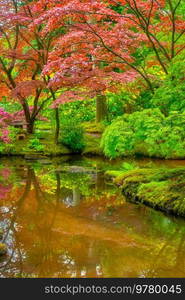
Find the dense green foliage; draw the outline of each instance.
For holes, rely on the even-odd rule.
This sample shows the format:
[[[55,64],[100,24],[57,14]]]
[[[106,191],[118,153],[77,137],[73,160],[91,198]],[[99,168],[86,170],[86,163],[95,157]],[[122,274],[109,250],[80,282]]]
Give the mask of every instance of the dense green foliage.
[[[63,120],[61,132],[60,143],[61,143],[66,146],[75,153],[79,153],[82,152],[85,146],[84,135],[84,131],[81,125],[74,119],[75,120],[71,119],[67,120],[64,122]]]
[[[140,112],[136,112],[130,115],[126,114],[122,117],[117,118],[110,126],[108,126],[103,135],[101,146],[106,156],[110,158],[122,157],[123,156],[140,155],[153,157],[174,158],[185,158],[185,113],[180,114],[172,113],[167,117],[162,114],[159,109],[148,109]]]
[[[180,112],[185,112],[185,81],[184,83],[185,62],[184,55],[183,57],[182,55],[181,60],[175,61],[177,60],[174,60],[170,67],[168,76],[165,79],[156,90],[150,102],[151,107],[157,107],[166,115],[173,111]]]
[[[93,99],[89,99],[91,100],[82,101],[78,101],[70,102],[65,104],[60,107],[60,113],[62,117],[62,122],[67,122],[71,117],[71,119],[75,118],[78,122],[82,122],[91,121],[95,119],[95,100]]]

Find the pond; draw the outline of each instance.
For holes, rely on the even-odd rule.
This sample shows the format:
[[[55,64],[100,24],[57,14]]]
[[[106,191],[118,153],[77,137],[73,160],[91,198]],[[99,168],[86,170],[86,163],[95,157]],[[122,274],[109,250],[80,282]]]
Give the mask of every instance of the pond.
[[[114,186],[111,180],[104,175],[106,169],[119,168],[123,161],[118,161],[114,163],[98,158],[85,158],[75,156],[53,159],[27,160],[16,158],[1,159],[0,164],[0,226],[3,230],[2,242],[8,245],[8,254],[0,258],[0,277],[55,277],[59,278],[74,277],[185,277],[185,220],[169,216],[142,205],[128,203],[121,193],[120,189]],[[140,164],[167,165],[172,168],[185,162],[140,160],[134,162]]]

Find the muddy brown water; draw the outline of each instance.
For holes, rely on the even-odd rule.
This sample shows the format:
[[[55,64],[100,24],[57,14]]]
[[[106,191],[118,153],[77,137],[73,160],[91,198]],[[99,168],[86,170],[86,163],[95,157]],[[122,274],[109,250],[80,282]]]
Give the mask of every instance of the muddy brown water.
[[[166,215],[145,206],[128,203],[121,193],[103,173],[108,169],[119,169],[124,161],[111,162],[97,158],[64,157],[56,159],[28,160],[18,158],[0,159],[0,228],[4,228],[2,241],[8,245],[8,254],[0,258],[0,277],[57,277],[61,278],[70,277],[185,277],[185,220]],[[132,164],[170,167],[185,166],[185,161],[173,161],[151,160],[145,160],[125,161]]]

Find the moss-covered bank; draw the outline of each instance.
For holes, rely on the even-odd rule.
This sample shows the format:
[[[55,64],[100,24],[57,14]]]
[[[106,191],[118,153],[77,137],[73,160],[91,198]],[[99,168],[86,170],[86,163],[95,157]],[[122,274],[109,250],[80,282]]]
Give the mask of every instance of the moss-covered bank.
[[[26,158],[47,156],[48,157],[52,157],[65,155],[76,154],[76,153],[67,147],[60,143],[56,145],[54,142],[53,136],[51,135],[46,136],[42,139],[35,139],[35,135],[31,135],[23,140],[17,140],[14,144],[8,145],[10,144],[4,145],[4,149],[0,152],[0,156],[21,156]],[[87,132],[84,136],[85,146],[83,150],[82,155],[103,155],[102,151],[100,147],[101,134],[97,133],[91,133]],[[39,144],[36,144],[36,142],[39,141]]]
[[[173,169],[163,168],[158,169],[148,168],[136,168],[136,169],[125,172],[120,171],[116,172],[117,171],[106,172],[110,175],[115,177],[115,182],[121,186],[123,193],[129,201],[134,202],[139,202],[160,210],[164,212],[173,214],[179,216],[185,217],[185,168],[177,168]]]

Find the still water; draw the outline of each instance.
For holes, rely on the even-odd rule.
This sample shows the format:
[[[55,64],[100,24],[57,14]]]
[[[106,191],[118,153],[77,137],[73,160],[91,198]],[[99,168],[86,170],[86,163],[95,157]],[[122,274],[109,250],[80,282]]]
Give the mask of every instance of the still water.
[[[1,159],[0,164],[0,228],[4,228],[2,241],[8,245],[8,254],[0,259],[0,277],[127,277],[185,277],[185,220],[168,216],[145,206],[128,203],[121,193],[104,174],[107,169],[118,169],[123,162],[119,161],[114,164],[101,159],[93,158],[64,157],[59,159],[26,160],[18,158],[6,159]],[[167,165],[172,168],[185,162],[172,162],[142,160],[133,162],[139,164]]]

